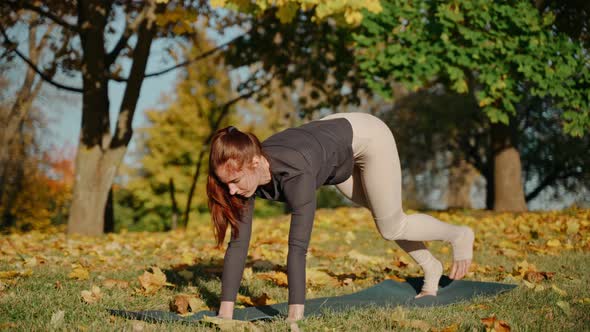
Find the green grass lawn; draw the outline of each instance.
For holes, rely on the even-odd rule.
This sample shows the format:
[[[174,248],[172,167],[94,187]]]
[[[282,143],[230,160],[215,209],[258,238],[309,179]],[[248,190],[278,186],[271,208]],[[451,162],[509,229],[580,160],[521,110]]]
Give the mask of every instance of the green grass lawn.
[[[216,307],[220,290],[220,273],[223,251],[214,249],[210,226],[205,223],[191,226],[187,232],[114,234],[97,238],[67,237],[61,233],[45,234],[33,233],[0,237],[0,271],[4,271],[0,284],[0,329],[20,331],[56,330],[105,331],[119,330],[142,331],[207,331],[216,329],[205,326],[174,324],[153,324],[112,317],[107,313],[106,308],[134,310],[169,310],[168,302],[178,293],[197,294],[203,301],[204,309]],[[473,268],[467,279],[520,284],[516,289],[495,297],[476,298],[470,301],[441,307],[411,309],[399,307],[373,308],[326,314],[320,317],[307,318],[299,322],[300,329],[307,331],[338,331],[429,330],[486,331],[482,319],[494,316],[511,327],[512,331],[590,331],[590,235],[587,210],[553,213],[499,214],[464,211],[432,214],[453,223],[471,225],[476,232],[476,248]],[[349,282],[341,283],[335,278],[327,278],[330,287],[309,279],[308,298],[346,294],[368,287],[392,275],[400,277],[421,276],[420,269],[394,243],[381,240],[367,210],[343,208],[318,211],[308,259],[308,270],[329,271],[333,275],[355,275]],[[249,268],[242,283],[241,295],[256,296],[266,293],[275,302],[287,301],[287,289],[257,276],[267,270],[284,268],[289,216],[256,220],[250,252]],[[148,267],[154,265],[162,269],[174,287],[165,287],[150,295],[141,294],[138,279]],[[519,273],[526,264],[533,271],[556,273],[550,279],[527,284]],[[428,246],[449,270],[452,256],[448,245],[432,241]],[[289,328],[286,322],[277,320],[268,322],[257,322],[252,326],[265,331],[283,331]],[[82,290],[90,290],[93,285],[100,286],[101,298],[91,305],[84,302],[81,295]],[[71,279],[72,264],[81,264],[90,274],[86,280]],[[108,289],[104,284],[105,278],[129,281],[129,287]],[[191,271],[193,276],[182,275],[181,270]],[[21,275],[9,275],[8,271],[15,271]],[[560,240],[558,246],[549,240]]]

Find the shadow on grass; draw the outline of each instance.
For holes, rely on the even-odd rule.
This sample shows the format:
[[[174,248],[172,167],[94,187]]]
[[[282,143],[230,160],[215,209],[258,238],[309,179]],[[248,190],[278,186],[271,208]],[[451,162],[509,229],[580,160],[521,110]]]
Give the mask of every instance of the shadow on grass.
[[[166,276],[167,281],[177,286],[193,286],[197,288],[201,298],[209,308],[218,308],[220,304],[220,298],[221,294],[218,291],[211,289],[209,281],[216,281],[221,282],[223,270],[223,259],[216,259],[191,265],[183,264],[177,265],[163,271]],[[286,272],[286,267],[279,265],[267,260],[255,260],[248,263],[245,267],[251,267],[253,272],[276,271]],[[240,286],[239,294],[251,297],[254,295],[247,286]],[[192,276],[187,276],[186,271],[192,272]]]

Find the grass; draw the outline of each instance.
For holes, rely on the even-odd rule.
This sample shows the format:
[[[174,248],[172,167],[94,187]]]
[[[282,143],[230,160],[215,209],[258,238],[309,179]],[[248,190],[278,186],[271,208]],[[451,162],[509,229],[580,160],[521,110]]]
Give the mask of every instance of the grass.
[[[49,234],[32,233],[0,237],[0,271],[31,271],[31,275],[0,279],[0,329],[20,331],[68,330],[84,331],[190,331],[211,331],[212,327],[177,324],[149,324],[110,316],[105,309],[112,308],[132,310],[168,310],[168,302],[178,293],[198,294],[208,307],[216,307],[220,291],[220,273],[223,251],[214,249],[209,225],[199,224],[191,227],[187,232],[153,233],[122,233],[95,238],[69,237],[59,233]],[[326,314],[320,317],[309,317],[298,323],[303,331],[379,331],[388,330],[413,331],[426,324],[431,330],[486,331],[481,319],[494,316],[509,325],[513,331],[590,331],[590,237],[589,210],[544,213],[500,214],[465,211],[433,213],[438,218],[459,224],[468,224],[476,230],[477,241],[473,269],[466,279],[515,283],[520,285],[514,290],[495,297],[483,297],[452,305],[430,308],[375,307]],[[366,210],[349,208],[317,211],[307,269],[330,271],[332,275],[355,275],[351,283],[337,287],[309,285],[307,298],[345,294],[368,287],[393,274],[404,277],[421,275],[420,270],[395,244],[381,240]],[[284,268],[289,216],[256,220],[249,262],[259,261],[252,270],[252,275],[244,278],[240,294],[256,297],[266,292],[276,302],[287,301],[287,289],[255,276],[274,265]],[[153,295],[142,295],[135,290],[140,288],[137,277],[152,264],[160,267],[175,286],[162,288]],[[529,288],[518,271],[527,264],[532,271],[556,272],[551,279],[538,282],[534,288]],[[451,263],[451,254],[447,245],[433,241],[429,247],[448,269]],[[278,320],[257,323],[253,325],[263,331],[288,331],[288,323]],[[93,284],[101,287],[102,297],[97,303],[87,304],[81,298],[81,291],[91,289]],[[77,280],[69,277],[73,263],[81,264],[91,273],[88,280]],[[130,287],[108,289],[101,284],[107,278],[129,281]],[[193,272],[195,277],[185,279],[177,271],[183,269]],[[50,323],[58,311],[64,311],[63,319]],[[560,246],[546,245],[553,239],[560,240]],[[183,261],[192,263],[183,268]]]

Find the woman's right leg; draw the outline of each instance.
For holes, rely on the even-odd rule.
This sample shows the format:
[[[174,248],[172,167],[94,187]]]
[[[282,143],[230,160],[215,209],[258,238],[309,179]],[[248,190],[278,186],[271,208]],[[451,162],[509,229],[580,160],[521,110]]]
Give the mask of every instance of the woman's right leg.
[[[420,294],[416,296],[418,298],[427,295],[435,295],[438,288],[438,284],[443,268],[441,263],[432,255],[423,242],[419,241],[395,240],[399,247],[407,253],[420,265],[424,272],[424,283]],[[336,188],[346,197],[355,203],[363,207],[370,209],[364,191],[361,178],[360,169],[355,166],[352,175],[345,181],[336,185]]]
[[[425,241],[436,240],[443,240],[451,243],[453,247],[454,262],[450,277],[461,278],[466,273],[472,257],[473,233],[470,228],[463,226],[456,226],[442,222],[428,215],[419,213],[406,216],[402,208],[401,183],[401,168],[394,137],[387,125],[374,116],[364,113],[344,113],[339,115],[348,119],[353,127],[353,149],[355,153],[355,165],[358,166],[362,185],[366,200],[366,204],[370,209],[377,226],[384,239],[393,240]],[[461,268],[456,272],[457,266]],[[355,147],[355,138],[357,142]]]

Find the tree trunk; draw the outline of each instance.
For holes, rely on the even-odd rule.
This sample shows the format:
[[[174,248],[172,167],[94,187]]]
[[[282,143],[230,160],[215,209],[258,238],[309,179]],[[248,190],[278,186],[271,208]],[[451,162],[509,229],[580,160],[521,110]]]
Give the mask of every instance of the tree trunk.
[[[132,135],[131,125],[144,78],[146,65],[156,28],[154,12],[157,6],[154,1],[145,7],[146,14],[138,29],[136,46],[133,52],[133,61],[119,113],[114,137],[110,133],[108,86],[108,56],[105,51],[104,33],[110,9],[110,3],[97,0],[78,0],[78,12],[79,26],[84,27],[80,35],[81,42],[84,53],[82,71],[84,91],[83,98],[82,127],[76,161],[76,174],[72,202],[68,224],[68,233],[77,233],[87,235],[101,235],[105,228],[105,216],[113,218],[112,204],[107,203],[116,171],[123,158]],[[166,6],[160,5],[157,10],[162,11]]]
[[[104,225],[103,229],[104,233],[113,233],[115,225],[114,224],[114,215],[113,194],[113,190],[112,185],[111,187],[108,194],[107,201],[105,208]]]
[[[106,151],[102,151],[98,145],[91,148],[87,147],[81,142],[77,152],[76,165],[76,178],[68,223],[68,233],[74,233],[86,235],[101,235],[105,229],[105,210],[117,168],[123,158],[126,148],[122,147],[118,149],[110,149]]]
[[[472,208],[471,197],[471,189],[475,180],[478,177],[479,173],[473,166],[464,160],[461,160],[458,165],[451,168],[447,192],[447,204],[448,208]]]
[[[493,194],[494,200],[493,207],[495,211],[527,211],[527,207],[523,188],[521,163],[519,151],[516,147],[515,130],[514,125],[508,126],[498,123],[491,126],[492,136],[493,166]]]

